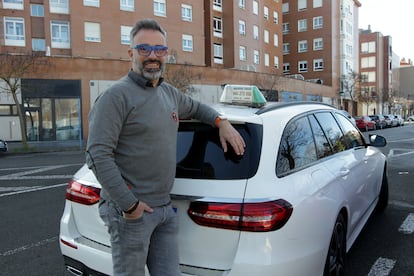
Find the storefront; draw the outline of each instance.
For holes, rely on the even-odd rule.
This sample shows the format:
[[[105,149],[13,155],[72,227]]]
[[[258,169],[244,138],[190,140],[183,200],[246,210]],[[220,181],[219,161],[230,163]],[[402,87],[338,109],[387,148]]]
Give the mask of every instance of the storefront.
[[[81,93],[81,80],[56,80],[34,79],[22,79],[22,100],[24,108],[26,133],[28,141],[55,141],[78,140],[82,138]]]

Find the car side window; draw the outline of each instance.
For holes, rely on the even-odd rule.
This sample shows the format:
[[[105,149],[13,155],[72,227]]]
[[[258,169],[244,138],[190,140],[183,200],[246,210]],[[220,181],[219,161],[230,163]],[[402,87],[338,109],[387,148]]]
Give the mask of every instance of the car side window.
[[[335,153],[341,151],[345,150],[345,147],[342,142],[342,138],[343,134],[338,124],[333,116],[330,112],[317,112],[319,113],[315,113],[316,118],[319,122],[323,130],[325,135],[327,136],[332,148]]]
[[[362,146],[365,146],[364,140],[361,134],[349,120],[341,114],[336,113],[336,116],[338,120],[342,127],[344,134],[342,138],[342,143],[344,144],[345,148],[345,149],[349,149]]]
[[[276,173],[279,177],[283,176],[293,170],[296,170],[305,166],[317,160],[315,144],[309,122],[307,117],[301,117],[290,122],[285,128],[280,142],[276,166]]]
[[[316,147],[317,151],[317,156],[319,159],[325,157],[332,155],[334,153],[329,142],[326,137],[322,128],[318,122],[312,114],[309,118],[315,140]]]

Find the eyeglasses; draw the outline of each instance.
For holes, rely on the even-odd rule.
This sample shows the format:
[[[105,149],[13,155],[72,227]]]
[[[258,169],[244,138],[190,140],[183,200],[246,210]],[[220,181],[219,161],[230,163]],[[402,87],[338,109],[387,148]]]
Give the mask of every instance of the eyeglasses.
[[[157,57],[161,57],[165,56],[168,52],[168,48],[167,46],[157,45],[153,46],[145,44],[144,44],[135,45],[135,46],[131,48],[137,50],[139,55],[148,57],[149,56],[150,56],[152,51],[154,51],[154,52]]]

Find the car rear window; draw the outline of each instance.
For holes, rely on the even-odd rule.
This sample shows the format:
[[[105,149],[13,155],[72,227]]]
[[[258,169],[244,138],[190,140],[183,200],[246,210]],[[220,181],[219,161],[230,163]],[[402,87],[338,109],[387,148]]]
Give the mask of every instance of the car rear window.
[[[244,179],[249,178],[255,175],[258,167],[262,144],[262,126],[260,125],[247,123],[243,124],[234,124],[233,126],[238,130],[245,141],[246,145],[244,156],[237,156],[230,145],[228,145],[228,152],[224,153],[220,143],[218,129],[202,123],[194,122],[180,122],[177,140],[177,157],[176,178],[211,179],[225,180],[236,179]]]

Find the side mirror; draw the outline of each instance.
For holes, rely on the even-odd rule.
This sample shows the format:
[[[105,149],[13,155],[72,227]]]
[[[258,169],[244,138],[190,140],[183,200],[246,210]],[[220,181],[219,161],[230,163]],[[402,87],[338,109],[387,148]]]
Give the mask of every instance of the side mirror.
[[[387,143],[385,138],[383,136],[374,134],[370,134],[369,137],[369,142],[371,146],[379,147],[383,147],[386,146]]]

